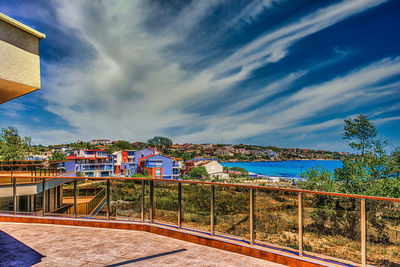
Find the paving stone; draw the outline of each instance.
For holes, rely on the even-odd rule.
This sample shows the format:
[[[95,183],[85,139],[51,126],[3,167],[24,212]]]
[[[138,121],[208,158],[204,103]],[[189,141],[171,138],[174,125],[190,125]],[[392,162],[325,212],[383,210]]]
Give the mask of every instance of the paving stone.
[[[171,238],[150,233],[137,231],[96,228],[38,224],[4,223],[0,222],[0,229],[1,238],[0,243],[0,266],[38,266],[42,267],[49,266],[105,266],[114,264],[124,266],[236,266],[284,266],[278,264],[251,257]]]

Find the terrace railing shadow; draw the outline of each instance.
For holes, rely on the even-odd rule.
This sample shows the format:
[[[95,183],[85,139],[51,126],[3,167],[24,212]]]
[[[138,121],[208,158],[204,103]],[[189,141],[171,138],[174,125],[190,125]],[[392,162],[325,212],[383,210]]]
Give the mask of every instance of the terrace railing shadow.
[[[33,249],[5,232],[0,230],[0,266],[31,266],[39,263],[44,256],[39,253]]]

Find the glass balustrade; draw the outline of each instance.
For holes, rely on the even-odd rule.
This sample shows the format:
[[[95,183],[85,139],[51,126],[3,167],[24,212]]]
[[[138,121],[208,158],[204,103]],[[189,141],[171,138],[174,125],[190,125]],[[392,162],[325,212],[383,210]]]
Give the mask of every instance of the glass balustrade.
[[[28,214],[63,217],[77,217],[85,219],[95,219],[128,220],[139,222],[162,224],[215,236],[233,238],[247,244],[252,240],[255,246],[282,249],[294,255],[303,255],[307,257],[317,257],[340,261],[347,264],[361,264],[363,255],[363,248],[366,247],[366,263],[381,266],[400,266],[400,201],[387,199],[368,197],[364,200],[354,196],[323,193],[259,187],[250,188],[246,186],[184,181],[143,180],[128,178],[64,178],[49,176],[53,172],[40,168],[36,168],[37,177],[34,176],[35,170],[31,169],[31,176],[18,176],[14,179],[3,175],[0,185],[0,214]],[[363,233],[363,221],[366,227]]]
[[[196,184],[186,184],[182,183],[182,227],[186,227],[203,231],[208,232],[210,231],[210,207],[211,187],[210,185]]]
[[[309,194],[305,194],[303,201],[303,205],[304,243],[303,248],[306,252],[317,253],[336,258],[347,260],[358,263],[361,263],[361,199]]]
[[[110,180],[110,189],[111,199],[110,203],[111,211],[111,217],[118,219],[131,220],[140,220],[141,216],[141,200],[142,196],[141,189],[141,181],[123,180]]]
[[[169,182],[154,182],[154,221],[158,222],[171,224],[176,226],[178,223],[178,184]]]
[[[250,238],[249,233],[250,233],[249,224],[249,207],[250,197],[248,188],[225,186],[216,186],[215,189],[215,205],[214,203],[215,224],[214,228],[216,232],[232,235],[248,239]]]
[[[299,249],[298,236],[298,194],[291,192],[256,189],[255,198],[255,208],[254,206],[255,222],[256,240],[265,243],[274,244],[295,249]]]
[[[379,266],[400,266],[400,203],[377,200],[367,200],[366,206],[367,230],[367,263]]]

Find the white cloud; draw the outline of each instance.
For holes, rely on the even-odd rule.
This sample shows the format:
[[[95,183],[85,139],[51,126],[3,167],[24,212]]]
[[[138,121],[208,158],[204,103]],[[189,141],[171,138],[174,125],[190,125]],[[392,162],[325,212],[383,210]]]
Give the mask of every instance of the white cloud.
[[[200,130],[188,133],[176,132],[171,136],[175,141],[206,142],[220,140],[232,141],[286,128],[310,117],[323,109],[354,98],[362,93],[360,85],[369,85],[386,77],[398,66],[398,59],[385,61],[377,64],[370,77],[365,78],[361,72],[351,73],[349,78],[338,78],[328,83],[307,88],[290,97],[249,112],[238,115],[234,113],[278,92],[289,88],[290,84],[308,72],[300,71],[274,81],[257,91],[258,95],[248,97],[235,105],[227,106],[221,113],[204,116],[184,111],[181,106],[200,96],[228,91],[240,82],[248,78],[255,69],[280,60],[286,56],[291,45],[303,38],[377,5],[385,1],[356,0],[342,2],[316,11],[278,29],[269,32],[206,69],[196,71],[183,69],[180,63],[186,55],[166,53],[170,46],[184,41],[184,37],[196,30],[196,25],[209,15],[210,11],[223,1],[195,1],[181,13],[170,18],[171,22],[161,32],[150,32],[142,22],[146,19],[142,1],[128,1],[124,2],[104,1],[93,3],[89,1],[53,1],[57,12],[57,17],[62,27],[67,27],[80,41],[89,44],[95,52],[94,58],[86,57],[79,64],[62,62],[55,64],[51,62],[45,65],[48,90],[45,97],[49,103],[47,109],[67,121],[77,131],[72,134],[64,132],[52,131],[44,133],[49,142],[58,142],[65,139],[109,138],[113,139],[144,140],[154,135],[164,134],[165,128],[176,127],[184,129],[194,125],[202,126]],[[244,10],[239,16],[249,23],[267,8],[273,8],[274,1],[265,1],[256,9]],[[360,84],[356,79],[366,80]],[[187,61],[195,56],[189,55]]]
[[[339,127],[339,123],[344,118],[338,118],[321,123],[308,125],[307,121],[311,120],[316,117],[324,111],[328,114],[334,115],[340,108],[342,112],[345,108],[351,110],[356,108],[360,105],[376,100],[380,90],[385,90],[392,88],[391,96],[396,92],[397,87],[389,86],[373,86],[378,83],[383,82],[387,79],[400,74],[400,57],[392,59],[387,58],[351,72],[343,77],[337,77],[330,81],[320,84],[303,88],[299,91],[291,95],[280,98],[266,106],[261,107],[241,115],[227,116],[222,119],[214,116],[206,119],[208,127],[205,131],[198,133],[193,133],[183,137],[183,139],[197,139],[206,140],[205,136],[221,136],[227,140],[236,140],[245,136],[253,136],[273,132],[277,133],[282,130],[286,132],[293,132],[293,130],[297,130],[299,134],[335,126]],[[234,124],[235,129],[228,128]],[[375,92],[372,94],[367,94],[370,92]]]
[[[373,124],[374,123],[378,125],[383,124],[387,122],[396,121],[400,120],[400,116],[395,116],[391,117],[381,118],[373,120]]]
[[[27,108],[26,106],[16,100],[15,100],[11,102],[7,102],[0,105],[0,112],[2,116],[12,118],[17,118],[21,117],[21,112],[26,110]]]

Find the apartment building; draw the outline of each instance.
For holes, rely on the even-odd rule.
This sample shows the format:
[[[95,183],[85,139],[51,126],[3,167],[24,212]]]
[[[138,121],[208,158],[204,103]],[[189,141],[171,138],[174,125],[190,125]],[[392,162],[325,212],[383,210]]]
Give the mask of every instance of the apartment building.
[[[114,170],[112,157],[108,156],[106,151],[102,150],[94,149],[87,149],[85,150],[80,150],[76,152],[76,154],[71,155],[67,157],[67,160],[71,160],[75,162],[75,171],[80,173],[82,176],[89,177],[105,177],[112,176]]]
[[[112,142],[108,139],[95,139],[90,141],[89,140],[89,144],[94,145],[110,145]]]
[[[160,155],[158,151],[151,149],[144,149],[135,152],[135,169],[136,173],[147,173],[156,179],[178,179],[180,171],[180,168],[178,162],[167,156]]]
[[[125,150],[123,151],[117,151],[112,154],[113,161],[114,165],[114,175],[123,176],[128,176],[134,173],[135,169],[135,152],[137,151],[131,150]]]
[[[71,155],[72,153],[73,155],[74,149],[72,148],[67,146],[61,145],[55,145],[53,151],[54,152],[56,151],[61,153],[67,156]]]

